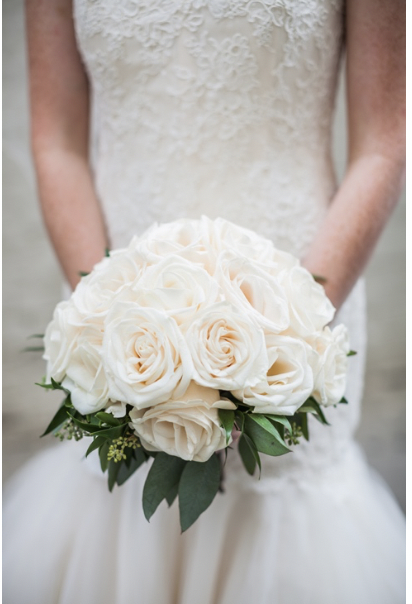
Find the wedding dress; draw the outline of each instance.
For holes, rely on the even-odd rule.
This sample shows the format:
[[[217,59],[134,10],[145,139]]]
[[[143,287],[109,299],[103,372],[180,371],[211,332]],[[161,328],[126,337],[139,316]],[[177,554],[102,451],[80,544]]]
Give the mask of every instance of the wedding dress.
[[[332,116],[343,40],[344,4],[338,0],[74,0],[74,17],[78,44],[93,86],[93,160],[96,188],[103,207],[112,247],[121,247],[155,221],[164,222],[182,217],[221,216],[270,238],[275,245],[302,258],[315,235],[336,188],[330,145]],[[186,533],[180,536],[177,507],[162,504],[149,523],[143,518],[141,496],[146,470],[141,468],[127,483],[110,494],[95,458],[82,459],[88,442],[58,444],[33,459],[10,483],[5,503],[4,604],[398,604],[404,601],[404,519],[391,494],[376,474],[369,469],[353,437],[359,418],[365,352],[365,309],[363,284],[359,281],[334,321],[347,324],[357,356],[351,358],[347,404],[327,411],[330,428],[311,422],[311,438],[286,456],[275,458],[262,455],[262,479],[246,475],[236,449],[229,452],[224,492]]]

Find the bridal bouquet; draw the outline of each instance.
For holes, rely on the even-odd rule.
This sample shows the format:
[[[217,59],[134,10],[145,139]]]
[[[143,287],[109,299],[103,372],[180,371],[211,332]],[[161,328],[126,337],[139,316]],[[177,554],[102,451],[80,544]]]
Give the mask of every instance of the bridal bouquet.
[[[327,424],[322,408],[345,402],[344,395],[349,347],[345,326],[328,327],[335,310],[317,280],[291,255],[274,248],[270,241],[225,220],[182,220],[154,226],[123,249],[113,251],[83,277],[68,301],[59,302],[44,337],[47,374],[41,386],[64,391],[66,398],[45,432],[64,438],[93,437],[86,455],[97,449],[103,471],[108,471],[109,489],[122,484],[146,461],[154,457],[143,490],[143,509],[148,520],[165,498],[170,506],[178,495],[182,531],[186,530],[211,503],[219,489],[224,458],[236,430],[238,437],[238,450],[247,471],[252,475],[260,464],[260,453],[274,456],[283,455],[302,437],[308,439],[308,413],[312,414],[321,422]]]

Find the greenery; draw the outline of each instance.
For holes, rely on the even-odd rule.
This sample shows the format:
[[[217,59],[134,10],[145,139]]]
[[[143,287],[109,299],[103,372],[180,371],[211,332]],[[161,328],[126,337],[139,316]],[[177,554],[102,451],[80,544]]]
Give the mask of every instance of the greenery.
[[[143,489],[143,510],[148,522],[164,499],[169,507],[178,499],[181,530],[186,531],[210,505],[221,488],[224,457],[217,452],[205,462],[186,461],[162,452],[150,452],[145,449],[136,434],[130,427],[130,412],[132,407],[127,404],[125,417],[119,418],[102,411],[83,416],[74,408],[69,391],[52,379],[48,385],[44,380],[38,385],[47,390],[61,390],[66,396],[42,436],[52,434],[61,440],[88,437],[93,438],[86,452],[86,457],[97,449],[103,473],[107,472],[109,490],[122,485],[149,459],[153,459]],[[238,400],[229,392],[221,391],[222,398],[227,398],[236,404],[236,410],[219,410],[219,418],[226,435],[226,443],[229,447],[233,430],[238,432],[238,449],[246,471],[253,476],[259,468],[259,479],[261,471],[260,453],[278,457],[290,452],[292,446],[299,444],[301,437],[309,441],[309,414],[324,425],[329,425],[320,406],[312,396],[291,416],[253,413],[253,409]],[[343,397],[340,403],[347,404]]]

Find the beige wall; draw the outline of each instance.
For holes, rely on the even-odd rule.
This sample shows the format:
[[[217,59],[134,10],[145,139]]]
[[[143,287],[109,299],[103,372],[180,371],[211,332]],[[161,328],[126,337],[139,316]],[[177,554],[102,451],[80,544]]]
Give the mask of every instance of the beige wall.
[[[4,311],[3,334],[3,390],[4,474],[6,478],[37,451],[55,443],[52,437],[40,440],[38,436],[44,428],[61,397],[43,391],[33,384],[44,374],[44,366],[39,355],[19,352],[27,345],[26,336],[38,332],[42,333],[61,294],[61,276],[47,239],[36,202],[35,181],[29,153],[25,50],[22,0],[5,0],[3,4],[4,127],[3,242],[4,259],[3,270]],[[405,268],[404,255],[405,239],[404,198],[397,208],[378,246],[367,272],[367,282],[369,298],[369,355],[367,369],[363,419],[358,435],[370,461],[388,481],[403,506],[405,501],[404,477],[405,473],[405,339],[404,330]],[[343,173],[345,152],[343,97],[341,92],[337,111],[335,149],[339,174]]]

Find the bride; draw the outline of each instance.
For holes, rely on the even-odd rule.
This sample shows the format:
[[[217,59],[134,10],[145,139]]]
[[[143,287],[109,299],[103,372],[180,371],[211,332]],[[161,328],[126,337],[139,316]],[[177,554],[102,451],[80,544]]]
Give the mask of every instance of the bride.
[[[364,292],[360,276],[399,195],[404,173],[403,8],[390,0],[191,0],[73,0],[27,0],[33,150],[43,217],[70,287],[101,258],[106,247],[121,247],[155,221],[165,222],[182,217],[221,216],[271,238],[276,246],[297,255],[311,272],[326,277],[325,290],[338,310],[337,321],[347,324],[357,356],[352,360],[347,396],[350,403],[335,410],[331,428],[311,427],[311,440],[289,456],[265,459],[260,482],[245,476],[236,449],[228,457],[226,490],[188,532],[180,536],[177,509],[160,508],[149,525],[141,512],[142,471],[111,495],[94,459],[81,460],[84,445],[60,445],[36,457],[12,482],[5,500],[4,596],[6,604],[129,604],[134,601],[144,604],[303,604],[395,604],[404,602],[404,519],[387,488],[371,473],[353,439],[359,416],[364,358]],[[346,176],[338,189],[331,164],[330,139],[336,84],[343,47],[346,51],[349,152]]]

